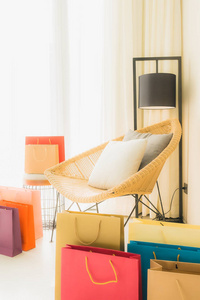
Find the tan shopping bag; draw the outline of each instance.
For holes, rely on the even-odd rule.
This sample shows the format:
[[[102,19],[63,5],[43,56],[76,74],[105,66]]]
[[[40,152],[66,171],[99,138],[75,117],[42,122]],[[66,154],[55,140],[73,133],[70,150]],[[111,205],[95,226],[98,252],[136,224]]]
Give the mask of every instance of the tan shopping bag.
[[[43,174],[45,170],[59,163],[59,158],[58,145],[43,145],[37,144],[39,145],[25,145],[25,173],[30,174]]]
[[[124,217],[123,215],[119,215],[103,214],[98,214],[98,216],[112,217],[116,217],[120,219],[120,249],[116,249],[119,250],[124,251]],[[67,211],[63,211],[63,213],[70,213],[75,214],[73,213],[77,214],[82,215],[80,214],[87,215],[92,215],[97,216],[97,213],[92,213],[80,212],[76,212],[70,211],[72,212]]]
[[[196,225],[183,224],[179,223],[164,222],[160,221],[155,221],[139,219],[134,219],[133,222],[129,223],[129,240],[138,241],[143,241],[147,242],[160,243],[176,245],[188,246],[195,247],[200,247],[200,226]]]
[[[165,261],[155,260],[151,260],[150,268],[148,271],[148,300],[192,300],[196,300],[200,299],[200,264],[179,262]]]
[[[66,244],[77,245],[81,245],[112,249],[117,250],[123,249],[124,225],[123,216],[118,216],[88,213],[70,212],[57,213],[56,241],[56,249],[55,284],[55,299],[60,300],[61,294],[61,248],[66,246]]]

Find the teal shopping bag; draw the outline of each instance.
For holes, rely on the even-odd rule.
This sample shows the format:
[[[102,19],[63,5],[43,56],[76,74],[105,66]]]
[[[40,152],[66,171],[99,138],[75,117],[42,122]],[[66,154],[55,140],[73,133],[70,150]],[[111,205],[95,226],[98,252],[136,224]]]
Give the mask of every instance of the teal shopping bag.
[[[174,245],[166,244],[154,243],[135,241],[130,241],[127,251],[131,253],[140,254],[141,256],[142,283],[142,288],[143,300],[147,300],[147,271],[150,267],[150,259],[166,260],[173,261],[177,261],[195,263],[200,263],[200,248],[183,246]]]

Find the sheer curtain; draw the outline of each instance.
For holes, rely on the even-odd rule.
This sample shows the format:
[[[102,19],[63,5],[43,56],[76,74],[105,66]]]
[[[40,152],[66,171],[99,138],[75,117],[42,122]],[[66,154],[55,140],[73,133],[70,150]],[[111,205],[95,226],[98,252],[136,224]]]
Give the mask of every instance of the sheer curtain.
[[[132,58],[132,0],[125,1],[117,0],[111,0],[107,1],[99,0],[57,0],[55,4],[55,37],[56,53],[54,61],[56,78],[56,92],[52,101],[53,112],[52,119],[56,125],[54,129],[58,128],[65,134],[66,140],[66,148],[67,156],[71,156],[75,154],[90,148],[123,133],[132,124],[132,68],[131,64]],[[129,12],[128,19],[126,13]]]
[[[66,153],[67,157],[74,155],[92,147],[100,143],[101,139],[102,107],[102,80],[101,76],[102,72],[102,55],[103,47],[102,42],[103,30],[102,26],[103,12],[103,2],[90,0],[82,1],[78,0],[70,1],[59,0],[55,2],[55,41],[56,49],[54,62],[55,66],[55,74],[57,74],[56,86],[57,92],[52,100],[52,114],[52,119],[55,123],[55,130],[60,130],[65,135],[66,143]]]
[[[51,0],[20,0],[18,1],[12,0],[0,1],[0,34],[1,38],[0,57],[0,109],[1,113],[0,122],[0,185],[15,186],[21,187],[23,183],[24,163],[24,147],[26,135],[47,135],[52,133],[51,128],[51,115],[49,101],[51,92],[50,85],[50,78],[52,47],[52,31],[53,27],[52,22],[53,13]]]

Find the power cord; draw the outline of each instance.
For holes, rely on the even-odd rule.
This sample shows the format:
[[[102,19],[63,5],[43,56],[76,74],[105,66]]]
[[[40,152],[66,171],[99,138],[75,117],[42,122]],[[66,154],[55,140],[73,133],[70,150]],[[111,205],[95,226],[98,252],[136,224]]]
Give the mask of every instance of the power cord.
[[[170,212],[172,208],[172,204],[173,202],[174,196],[177,190],[179,190],[179,188],[175,189],[175,191],[173,193],[170,203],[170,209],[165,213],[163,214],[165,215]]]
[[[164,213],[164,215],[165,215],[170,212],[172,208],[172,204],[174,196],[177,190],[181,189],[179,188],[175,189],[175,190],[172,196],[170,204],[170,208],[168,212]],[[182,187],[182,190],[188,189],[185,187],[186,186]]]
[[[163,214],[165,215],[171,211],[172,207],[173,200],[175,195],[176,191],[180,189],[181,188],[176,188],[174,192],[173,193],[170,203],[170,209],[165,213]],[[185,190],[186,188],[187,187],[182,187],[182,190]],[[157,219],[157,216],[153,219],[153,220]],[[173,221],[173,218],[169,218],[172,219]]]

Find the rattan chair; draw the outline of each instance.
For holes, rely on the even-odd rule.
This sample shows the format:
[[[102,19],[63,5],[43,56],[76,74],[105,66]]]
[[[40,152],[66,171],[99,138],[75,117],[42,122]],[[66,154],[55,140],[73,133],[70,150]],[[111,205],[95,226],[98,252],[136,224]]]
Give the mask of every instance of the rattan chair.
[[[171,119],[137,130],[140,133],[164,134],[173,133],[171,140],[168,145],[156,158],[143,168],[120,184],[108,190],[103,190],[92,187],[88,185],[88,180],[93,169],[96,163],[107,143],[101,145],[72,158],[53,167],[45,171],[45,175],[49,181],[57,191],[65,197],[73,202],[80,203],[99,203],[107,199],[127,195],[140,195],[136,199],[136,203],[131,213],[132,214],[139,201],[141,202],[141,196],[151,194],[160,173],[165,162],[172,152],[175,150],[179,143],[181,136],[181,125],[177,119]],[[119,141],[123,139],[123,136],[122,136],[114,140]]]

